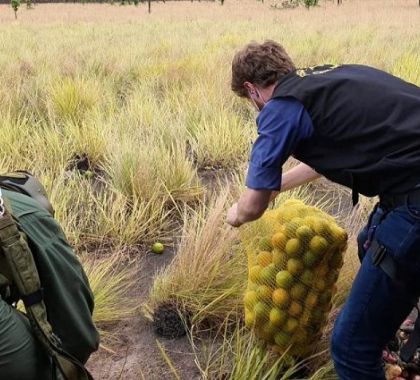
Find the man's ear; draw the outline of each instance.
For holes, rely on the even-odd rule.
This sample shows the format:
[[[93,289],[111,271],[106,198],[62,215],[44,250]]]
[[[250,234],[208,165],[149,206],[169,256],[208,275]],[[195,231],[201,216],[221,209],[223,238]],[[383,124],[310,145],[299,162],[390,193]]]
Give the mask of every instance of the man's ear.
[[[255,87],[251,82],[247,81],[243,83],[243,85],[246,90],[252,94],[255,94]]]

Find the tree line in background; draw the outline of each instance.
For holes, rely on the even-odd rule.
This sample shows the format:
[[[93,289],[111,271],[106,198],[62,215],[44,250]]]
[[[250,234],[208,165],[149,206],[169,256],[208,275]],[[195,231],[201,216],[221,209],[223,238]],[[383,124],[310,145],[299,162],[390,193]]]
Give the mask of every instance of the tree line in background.
[[[148,3],[148,12],[151,13],[151,1],[161,1],[159,0],[74,0],[70,1],[64,0],[60,0],[56,1],[52,0],[39,0],[36,2],[43,3],[68,2],[79,3],[108,3],[113,4],[118,3],[121,5],[133,5],[137,6],[141,3]],[[308,9],[312,7],[318,6],[320,0],[284,0],[279,4],[270,5],[271,7],[276,9],[283,8],[294,8],[303,5]],[[18,11],[22,3],[26,3],[28,9],[32,9],[35,4],[33,0],[10,0],[10,3],[15,15],[16,20],[18,16]],[[214,2],[218,1],[222,6],[226,0],[197,0],[200,1],[210,1]],[[342,4],[343,0],[334,0],[338,6]],[[164,4],[167,1],[184,1],[182,0],[161,0]],[[195,0],[183,0],[192,2]],[[418,0],[418,4],[420,8],[420,0]],[[264,0],[257,0],[260,1],[264,4]],[[0,0],[0,4],[2,1]]]

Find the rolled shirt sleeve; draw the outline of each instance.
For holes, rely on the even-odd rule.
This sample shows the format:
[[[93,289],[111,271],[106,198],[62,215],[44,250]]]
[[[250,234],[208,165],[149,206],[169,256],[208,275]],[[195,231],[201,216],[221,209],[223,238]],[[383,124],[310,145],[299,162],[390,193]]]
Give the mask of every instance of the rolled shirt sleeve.
[[[301,140],[305,139],[311,136],[313,132],[313,127],[311,119],[309,115],[301,103],[295,99],[291,98],[271,99],[264,107],[257,118],[258,136],[252,147],[246,182],[246,187],[257,190],[268,190],[279,191],[281,187],[282,167],[285,162],[293,153]]]

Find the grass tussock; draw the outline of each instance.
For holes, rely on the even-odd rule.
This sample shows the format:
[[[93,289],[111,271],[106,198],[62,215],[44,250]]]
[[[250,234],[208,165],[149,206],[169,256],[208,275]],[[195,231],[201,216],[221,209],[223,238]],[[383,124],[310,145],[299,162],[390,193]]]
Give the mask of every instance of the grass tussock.
[[[171,236],[172,224],[169,210],[165,207],[166,200],[156,196],[148,200],[144,200],[137,198],[133,199],[111,189],[101,182],[97,182],[86,176],[76,173],[55,178],[47,173],[42,178],[49,192],[51,200],[56,212],[56,217],[61,223],[68,237],[75,246],[91,247],[105,244],[116,247],[145,245],[155,240],[157,235],[164,240]]]
[[[109,327],[113,324],[125,320],[134,314],[138,306],[135,297],[129,295],[135,283],[135,271],[122,265],[122,254],[117,252],[111,256],[102,258],[99,257],[93,258],[91,253],[89,256],[82,256],[82,262],[95,298],[95,305],[93,317],[95,322],[100,330],[102,338],[106,341],[113,336],[109,331]]]
[[[195,355],[195,361],[200,371],[201,377],[206,380],[215,379],[240,380],[246,379],[265,380],[286,380],[296,378],[304,378],[308,380],[336,380],[331,363],[321,368],[311,372],[310,367],[319,354],[301,361],[294,360],[285,354],[281,355],[276,354],[258,340],[253,333],[246,329],[239,322],[233,330],[225,324],[221,325],[219,333],[211,343],[204,343],[196,338],[196,333],[190,335]]]
[[[225,224],[224,218],[228,197],[226,192],[207,207],[203,205],[198,211],[186,212],[184,219],[184,225],[177,255],[169,266],[156,275],[149,299],[149,308],[154,309],[158,304],[169,303],[175,304],[180,310],[192,315],[192,323],[199,324],[204,321],[212,323],[219,322],[229,315],[234,319],[239,317],[241,313],[241,301],[246,282],[246,259],[238,249],[238,236],[236,231]]]

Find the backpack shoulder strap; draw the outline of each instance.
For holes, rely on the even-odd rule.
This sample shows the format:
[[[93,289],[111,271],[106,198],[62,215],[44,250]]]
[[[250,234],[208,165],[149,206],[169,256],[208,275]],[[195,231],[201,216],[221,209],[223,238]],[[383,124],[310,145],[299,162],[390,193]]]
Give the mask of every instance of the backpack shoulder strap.
[[[62,349],[60,339],[54,334],[51,326],[47,318],[46,306],[43,300],[43,294],[40,279],[32,253],[27,243],[25,235],[19,231],[15,222],[12,216],[5,207],[0,188],[0,243],[1,253],[5,258],[13,277],[13,280],[19,292],[21,298],[25,306],[26,312],[34,332],[36,336],[63,374],[66,380],[94,380],[83,364]]]

